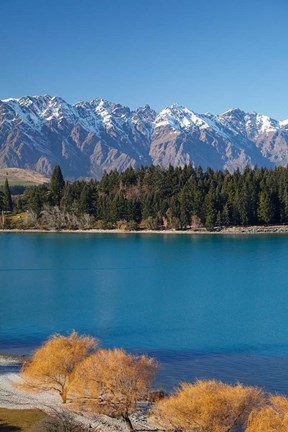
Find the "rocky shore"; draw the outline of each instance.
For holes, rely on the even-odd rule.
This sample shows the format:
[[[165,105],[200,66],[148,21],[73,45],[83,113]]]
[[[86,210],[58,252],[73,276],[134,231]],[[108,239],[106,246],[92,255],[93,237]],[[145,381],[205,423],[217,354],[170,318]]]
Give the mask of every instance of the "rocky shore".
[[[288,226],[286,225],[284,226],[259,226],[237,227],[231,227],[223,229],[217,232],[224,234],[283,234],[288,233]]]
[[[183,230],[170,229],[156,230],[141,230],[105,229],[91,229],[67,230],[65,229],[61,230],[29,229],[8,229],[0,230],[0,233],[62,233],[107,234],[158,234],[167,235],[171,234],[202,235],[208,235],[231,234],[235,235],[244,234],[288,234],[288,225],[272,225],[270,226],[249,226],[221,227],[217,227],[212,231],[208,231],[204,228],[194,228]]]
[[[71,404],[62,405],[59,396],[52,392],[28,392],[24,390],[18,385],[22,383],[19,371],[23,362],[22,357],[6,355],[0,353],[0,408],[24,410],[22,409],[39,409],[48,414],[52,415],[56,412],[67,411],[73,416],[74,420],[85,427],[100,430],[103,432],[127,432],[125,422],[105,415],[101,415],[78,412],[73,411]],[[147,416],[147,407],[143,406],[140,410],[131,415],[131,419],[138,431],[155,431],[155,425],[149,423]]]

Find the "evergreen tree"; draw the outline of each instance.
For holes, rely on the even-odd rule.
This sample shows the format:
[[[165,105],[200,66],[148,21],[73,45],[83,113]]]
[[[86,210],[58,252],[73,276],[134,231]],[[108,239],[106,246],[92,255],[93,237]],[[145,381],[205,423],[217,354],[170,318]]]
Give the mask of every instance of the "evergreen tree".
[[[4,192],[0,191],[0,209],[1,211],[4,210],[3,194],[3,193]]]
[[[61,170],[60,166],[56,165],[53,171],[50,181],[51,200],[51,204],[55,206],[60,206],[60,204],[62,196],[65,183]]]
[[[89,184],[85,183],[80,195],[78,206],[78,209],[80,213],[85,214],[93,214],[93,209],[94,211],[93,204],[93,198],[91,189],[89,186]]]
[[[273,209],[271,200],[269,194],[266,192],[260,192],[259,198],[258,211],[258,215],[260,222],[267,224],[271,223],[273,218]]]
[[[40,214],[42,208],[41,195],[39,191],[37,189],[33,191],[33,192],[28,203],[29,209],[33,211],[37,216],[37,218]]]
[[[214,227],[216,223],[217,213],[216,215],[215,199],[215,195],[213,189],[210,189],[208,193],[205,198],[205,226],[208,231],[213,231]]]
[[[231,210],[229,205],[227,201],[226,203],[223,210],[222,218],[222,222],[224,225],[225,226],[229,226],[231,223]]]
[[[180,221],[181,227],[186,228],[190,224],[191,218],[191,195],[189,190],[187,186],[185,185],[179,194],[180,214]]]
[[[10,190],[8,180],[6,177],[3,190],[3,209],[6,211],[12,211],[13,205]]]

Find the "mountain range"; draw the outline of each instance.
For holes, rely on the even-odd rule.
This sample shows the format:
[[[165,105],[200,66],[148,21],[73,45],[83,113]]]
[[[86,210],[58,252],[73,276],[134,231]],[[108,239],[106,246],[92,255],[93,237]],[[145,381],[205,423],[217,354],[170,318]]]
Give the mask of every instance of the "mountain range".
[[[66,178],[100,178],[105,171],[116,170],[121,171],[129,167],[137,167],[142,165],[181,166],[190,163],[194,166],[210,167],[214,169],[226,169],[232,172],[238,168],[242,171],[247,164],[269,167],[286,166],[288,162],[288,121],[278,121],[267,116],[256,113],[247,113],[239,109],[232,109],[220,115],[214,115],[209,113],[199,114],[176,104],[168,107],[157,113],[148,105],[132,110],[127,107],[101,99],[96,99],[89,102],[81,101],[73,105],[59,97],[45,96],[28,96],[17,99],[13,98],[0,101],[0,168],[14,167],[34,170],[45,175],[50,175],[55,165],[59,164]]]

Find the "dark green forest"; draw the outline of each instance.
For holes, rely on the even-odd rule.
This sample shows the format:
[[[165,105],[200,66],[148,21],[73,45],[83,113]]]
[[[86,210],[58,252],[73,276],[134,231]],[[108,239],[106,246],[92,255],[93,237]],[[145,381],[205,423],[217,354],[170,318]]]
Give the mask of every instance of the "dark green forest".
[[[7,222],[13,228],[22,226],[60,229],[99,228],[108,229],[119,228],[131,230],[138,229],[199,229],[215,230],[222,227],[258,225],[288,224],[288,168],[282,167],[271,169],[246,167],[242,174],[238,169],[232,174],[227,171],[204,170],[187,165],[183,168],[170,166],[167,170],[157,166],[142,167],[135,170],[130,168],[121,173],[113,171],[104,175],[101,180],[65,182],[59,166],[55,167],[50,184],[26,189],[21,195],[14,197],[12,203],[6,185],[0,196],[0,208],[6,212],[11,211],[15,214],[26,212],[29,218],[14,218]]]

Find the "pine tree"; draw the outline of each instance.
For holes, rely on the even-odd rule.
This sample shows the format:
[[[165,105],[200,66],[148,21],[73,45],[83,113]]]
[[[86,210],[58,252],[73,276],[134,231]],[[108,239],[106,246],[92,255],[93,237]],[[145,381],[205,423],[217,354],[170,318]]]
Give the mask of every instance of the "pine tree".
[[[35,189],[34,191],[33,189],[29,200],[27,204],[29,209],[29,210],[33,211],[39,218],[40,213],[42,209],[41,193],[39,189]]]
[[[264,223],[267,224],[271,223],[273,218],[273,209],[271,200],[269,195],[265,192],[261,192],[259,196],[258,213],[259,220]]]
[[[216,221],[217,213],[216,215],[215,196],[214,192],[211,188],[205,198],[205,216],[206,214],[205,221],[205,226],[208,231],[213,231]]]
[[[5,180],[3,192],[3,209],[6,211],[12,211],[13,205],[10,190],[9,185],[7,177]]]
[[[3,198],[4,196],[2,191],[0,191],[0,210],[4,210],[4,203]]]
[[[63,191],[65,184],[65,182],[59,165],[56,165],[54,169],[50,180],[51,200],[52,205],[59,206],[60,206],[60,202],[62,197]]]
[[[191,219],[191,202],[192,202],[191,198],[191,194],[187,185],[185,185],[179,194],[180,212],[180,219],[181,227],[185,229],[187,228]]]
[[[93,214],[93,199],[90,188],[88,183],[86,183],[83,188],[81,192],[78,205],[78,209],[80,213],[85,214]]]
[[[231,212],[230,206],[227,201],[226,203],[223,210],[222,218],[222,222],[224,225],[225,226],[229,226],[231,222],[230,216]]]

